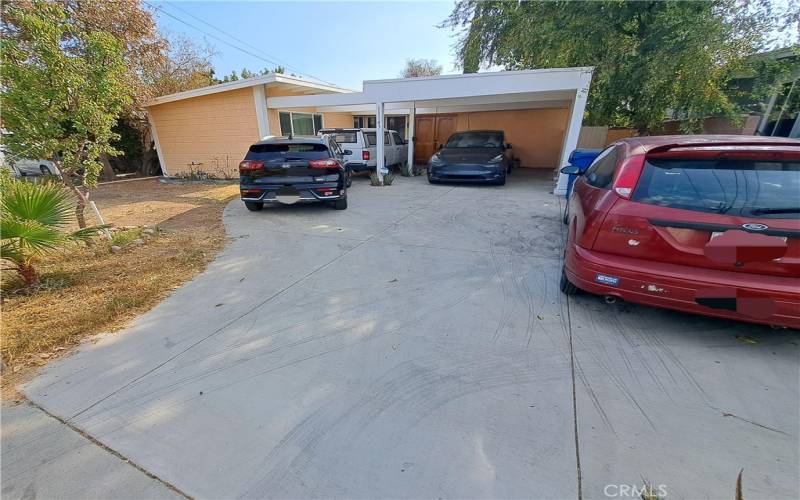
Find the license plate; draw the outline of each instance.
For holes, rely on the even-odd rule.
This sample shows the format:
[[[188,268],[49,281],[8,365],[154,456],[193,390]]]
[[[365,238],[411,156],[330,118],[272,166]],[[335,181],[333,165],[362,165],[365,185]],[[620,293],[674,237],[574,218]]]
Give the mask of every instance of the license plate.
[[[708,241],[712,240],[721,235],[725,233],[723,232],[716,232],[716,231],[711,233],[710,240]],[[780,237],[784,242],[788,242],[788,237]]]
[[[299,192],[294,187],[286,186],[279,189],[276,194],[276,200],[281,203],[286,204],[293,204],[297,202],[300,198]]]
[[[597,274],[594,280],[598,283],[615,287],[619,287],[619,277],[602,274]]]

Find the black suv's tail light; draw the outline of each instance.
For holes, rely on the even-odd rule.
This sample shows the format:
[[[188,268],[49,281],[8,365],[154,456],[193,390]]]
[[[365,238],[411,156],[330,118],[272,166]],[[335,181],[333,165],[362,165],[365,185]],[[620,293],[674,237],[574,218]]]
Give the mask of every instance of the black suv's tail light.
[[[264,162],[255,160],[245,160],[239,163],[239,170],[240,174],[246,175],[264,169]]]

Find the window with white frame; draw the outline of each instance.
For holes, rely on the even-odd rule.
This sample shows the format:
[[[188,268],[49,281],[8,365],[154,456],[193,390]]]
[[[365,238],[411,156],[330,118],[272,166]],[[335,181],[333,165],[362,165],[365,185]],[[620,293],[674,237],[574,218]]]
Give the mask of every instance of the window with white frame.
[[[376,128],[376,117],[367,115],[353,115],[354,123],[354,128]]]
[[[279,116],[281,135],[315,135],[323,126],[323,115],[320,113],[288,112],[280,111]]]

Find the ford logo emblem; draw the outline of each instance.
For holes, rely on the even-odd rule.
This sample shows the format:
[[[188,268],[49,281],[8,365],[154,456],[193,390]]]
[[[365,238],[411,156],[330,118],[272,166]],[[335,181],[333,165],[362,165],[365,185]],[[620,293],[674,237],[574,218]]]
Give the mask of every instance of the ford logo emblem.
[[[768,227],[768,226],[764,224],[756,223],[747,223],[742,225],[743,228],[750,231],[763,231],[769,228]]]

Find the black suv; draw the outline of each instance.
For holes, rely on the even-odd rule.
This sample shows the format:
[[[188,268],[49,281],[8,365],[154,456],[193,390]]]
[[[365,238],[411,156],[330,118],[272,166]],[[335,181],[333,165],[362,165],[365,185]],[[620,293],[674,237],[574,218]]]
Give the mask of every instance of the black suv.
[[[261,210],[265,203],[280,203],[287,204],[317,202],[329,202],[337,209],[342,210],[347,208],[347,187],[351,185],[350,172],[346,169],[343,157],[348,151],[342,151],[338,144],[329,136],[324,135],[320,137],[276,137],[263,140],[252,145],[243,161],[239,164],[241,197],[248,210],[255,211]]]

